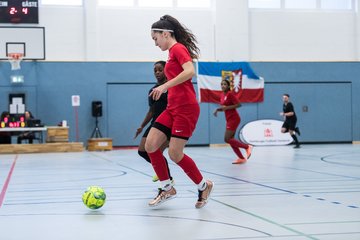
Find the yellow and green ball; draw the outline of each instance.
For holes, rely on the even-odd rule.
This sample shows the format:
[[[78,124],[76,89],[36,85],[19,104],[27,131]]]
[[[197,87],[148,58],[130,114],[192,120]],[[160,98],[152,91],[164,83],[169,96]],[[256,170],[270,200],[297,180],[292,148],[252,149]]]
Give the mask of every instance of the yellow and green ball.
[[[82,198],[83,202],[88,208],[92,209],[96,209],[100,208],[105,204],[106,196],[105,192],[101,187],[95,186],[91,186],[87,188],[87,190],[83,193]]]

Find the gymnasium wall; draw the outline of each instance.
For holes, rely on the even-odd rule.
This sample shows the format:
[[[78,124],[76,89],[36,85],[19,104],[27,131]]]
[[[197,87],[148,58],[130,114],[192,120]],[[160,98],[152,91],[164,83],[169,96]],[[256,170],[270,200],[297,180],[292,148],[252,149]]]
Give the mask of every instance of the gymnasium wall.
[[[354,61],[360,60],[360,29],[359,0],[354,1],[357,5],[357,11],[353,11],[271,10],[249,10],[247,0],[214,0],[215,7],[211,9],[186,9],[166,8],[162,9],[138,8],[97,7],[96,1],[84,1],[84,6],[75,7],[59,6],[41,6],[39,14],[40,24],[25,24],[21,26],[38,26],[45,27],[46,33],[46,61],[155,61],[159,59],[166,59],[166,52],[162,52],[155,46],[150,36],[150,25],[165,14],[171,14],[177,18],[196,34],[201,52],[201,59],[205,61]],[[12,24],[0,24],[0,26],[20,26]]]
[[[246,104],[239,109],[243,124],[256,119],[267,118],[280,119],[279,114],[282,105],[281,96],[285,91],[290,94],[299,116],[299,125],[302,130],[301,141],[316,142],[360,141],[360,109],[359,105],[360,77],[360,0],[355,0],[357,11],[303,11],[249,10],[247,0],[214,0],[214,9],[152,9],[104,7],[98,7],[95,1],[84,1],[84,6],[78,7],[52,6],[41,6],[39,13],[40,23],[20,26],[38,26],[45,27],[46,47],[46,60],[36,62],[24,61],[20,71],[11,71],[9,62],[0,61],[0,109],[7,109],[9,92],[26,92],[26,103],[31,110],[48,125],[54,125],[66,118],[71,128],[70,139],[75,142],[75,112],[71,105],[71,95],[81,95],[81,105],[79,109],[79,132],[81,141],[87,141],[94,128],[95,120],[91,115],[91,102],[95,100],[104,101],[103,115],[100,119],[100,128],[103,135],[114,138],[114,145],[135,145],[140,141],[131,139],[147,110],[147,92],[154,80],[152,66],[154,61],[167,59],[167,53],[159,50],[150,38],[150,25],[165,13],[176,17],[196,34],[201,52],[201,61],[250,61],[257,74],[265,78],[265,102],[258,104]],[[190,143],[197,144],[223,143],[224,119],[221,114],[217,119],[211,115],[216,105],[208,104],[201,104],[201,113],[199,125]],[[25,81],[24,85],[11,85],[9,79],[12,74],[24,75]],[[8,24],[0,24],[0,26],[15,27],[20,25]],[[303,107],[308,107],[309,112],[302,112]]]
[[[0,62],[0,109],[7,109],[8,93],[25,93],[27,107],[47,125],[55,125],[62,120],[67,120],[70,127],[70,141],[76,141],[76,128],[75,111],[71,104],[71,95],[80,95],[80,105],[78,109],[79,121],[78,125],[80,141],[86,142],[95,127],[95,119],[91,113],[91,101],[103,101],[103,115],[99,120],[100,130],[104,136],[113,138],[115,146],[138,145],[139,139],[133,139],[136,129],[141,123],[148,109],[147,102],[147,92],[154,82],[152,62],[24,62],[20,71],[25,77],[25,83],[21,85],[11,85],[9,81],[5,81],[12,73],[9,63]],[[299,125],[302,131],[301,141],[308,142],[348,142],[360,140],[360,97],[358,93],[360,89],[360,62],[254,62],[250,64],[257,74],[265,78],[265,102],[257,104],[245,104],[239,109],[242,119],[242,125],[254,120],[268,118],[281,120],[279,113],[282,108],[282,94],[286,92],[290,94],[299,118]],[[200,119],[195,133],[189,144],[204,144],[223,143],[225,120],[222,114],[216,118],[211,114],[217,105],[202,103]],[[308,112],[302,112],[303,105],[308,107]]]

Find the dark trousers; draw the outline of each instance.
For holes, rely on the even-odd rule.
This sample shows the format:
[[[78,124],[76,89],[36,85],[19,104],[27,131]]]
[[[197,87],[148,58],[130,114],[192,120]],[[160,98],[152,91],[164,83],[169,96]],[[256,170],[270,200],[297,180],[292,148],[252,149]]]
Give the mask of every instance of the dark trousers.
[[[11,144],[11,136],[0,136],[0,144]]]
[[[17,143],[20,144],[21,144],[23,140],[28,140],[29,144],[32,144],[33,142],[34,136],[35,138],[34,133],[23,133],[25,134],[20,134],[17,139]]]

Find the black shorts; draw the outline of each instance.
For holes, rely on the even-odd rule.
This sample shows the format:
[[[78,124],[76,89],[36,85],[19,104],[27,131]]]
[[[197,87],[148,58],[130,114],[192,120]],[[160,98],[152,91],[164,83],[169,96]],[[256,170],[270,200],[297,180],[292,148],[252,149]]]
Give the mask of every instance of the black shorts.
[[[166,136],[168,141],[170,141],[171,135],[171,129],[166,126],[160,123],[156,122],[153,125],[153,127],[159,130],[165,134]]]
[[[149,125],[149,126],[145,131],[142,137],[145,138],[147,137],[152,126],[152,124]]]
[[[147,138],[148,134],[149,134],[150,130],[152,127],[156,128],[161,131],[166,135],[168,141],[170,140],[171,134],[171,129],[170,129],[163,125],[156,122],[155,122],[151,124],[150,125],[145,131],[143,135],[143,138]]]
[[[288,131],[290,130],[295,131],[296,125],[297,120],[291,120],[293,121],[287,120],[285,120],[282,126],[282,128],[284,128]]]

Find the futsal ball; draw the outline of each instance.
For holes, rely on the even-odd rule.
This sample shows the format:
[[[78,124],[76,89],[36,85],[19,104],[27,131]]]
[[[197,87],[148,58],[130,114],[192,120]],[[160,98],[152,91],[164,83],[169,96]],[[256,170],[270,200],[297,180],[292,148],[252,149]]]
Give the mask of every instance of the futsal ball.
[[[104,204],[106,199],[106,195],[104,190],[100,187],[96,186],[89,186],[86,191],[83,193],[82,198],[83,203],[89,208],[92,209],[97,209],[101,208]]]

